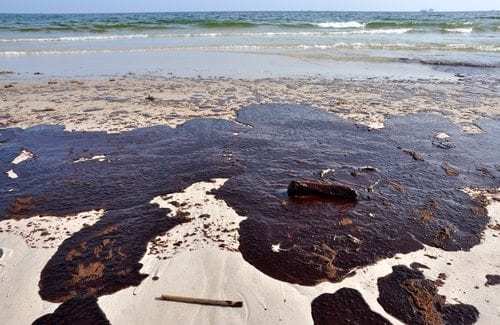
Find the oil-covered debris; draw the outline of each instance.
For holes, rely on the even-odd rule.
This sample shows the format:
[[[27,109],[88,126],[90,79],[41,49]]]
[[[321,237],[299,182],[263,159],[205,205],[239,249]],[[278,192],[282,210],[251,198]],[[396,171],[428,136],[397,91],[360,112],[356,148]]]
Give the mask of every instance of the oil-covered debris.
[[[494,275],[488,274],[490,275],[486,275],[486,280],[487,280],[485,284],[487,286],[491,286],[500,285],[500,275]]]
[[[331,183],[317,181],[305,180],[303,181],[292,181],[288,186],[287,192],[289,197],[304,196],[318,196],[329,197],[335,199],[343,200],[356,201],[357,199],[357,195],[356,191],[352,188],[345,184],[331,182]]]

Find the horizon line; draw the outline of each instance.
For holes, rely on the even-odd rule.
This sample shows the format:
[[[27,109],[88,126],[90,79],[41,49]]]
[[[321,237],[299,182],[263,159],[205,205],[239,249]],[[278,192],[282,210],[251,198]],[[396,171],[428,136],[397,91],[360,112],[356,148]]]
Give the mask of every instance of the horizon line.
[[[159,11],[128,11],[116,12],[112,11],[92,12],[0,12],[3,15],[9,14],[17,15],[28,14],[35,15],[39,14],[52,15],[81,14],[138,14],[171,13],[218,13],[222,12],[235,13],[258,12],[392,12],[402,12],[417,13],[422,12],[424,13],[428,10],[433,10],[428,13],[466,12],[493,12],[500,11],[500,9],[463,10],[437,10],[429,8],[428,9],[414,10],[191,10]]]

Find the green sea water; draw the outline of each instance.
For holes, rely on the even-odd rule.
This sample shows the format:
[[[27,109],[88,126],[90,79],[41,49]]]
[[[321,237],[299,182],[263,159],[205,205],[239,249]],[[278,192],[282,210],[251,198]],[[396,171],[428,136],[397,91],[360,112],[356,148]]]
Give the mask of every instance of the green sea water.
[[[144,62],[148,60],[148,55],[170,57],[176,53],[220,54],[225,55],[232,53],[258,55],[274,55],[301,60],[324,62],[394,63],[479,68],[500,68],[500,11],[483,12],[211,12],[104,14],[74,14],[52,15],[0,14],[0,66],[10,67],[21,61],[31,63],[56,61],[63,56],[65,61],[74,56],[84,61],[90,56],[131,55],[143,55]]]

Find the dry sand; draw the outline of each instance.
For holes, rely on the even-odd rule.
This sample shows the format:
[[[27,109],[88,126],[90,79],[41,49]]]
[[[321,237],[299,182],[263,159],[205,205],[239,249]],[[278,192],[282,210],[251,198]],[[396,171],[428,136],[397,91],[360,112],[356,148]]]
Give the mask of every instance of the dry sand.
[[[246,218],[237,215],[223,200],[216,200],[214,196],[206,193],[221,187],[227,179],[215,179],[213,183],[203,182],[194,184],[180,193],[176,193],[163,197],[156,197],[150,202],[162,208],[167,208],[171,210],[170,216],[181,216],[191,221],[177,226],[171,231],[162,236],[155,238],[148,248],[148,255],[154,255],[159,259],[171,257],[180,252],[188,250],[192,251],[207,247],[214,247],[237,252],[239,244],[239,223]]]

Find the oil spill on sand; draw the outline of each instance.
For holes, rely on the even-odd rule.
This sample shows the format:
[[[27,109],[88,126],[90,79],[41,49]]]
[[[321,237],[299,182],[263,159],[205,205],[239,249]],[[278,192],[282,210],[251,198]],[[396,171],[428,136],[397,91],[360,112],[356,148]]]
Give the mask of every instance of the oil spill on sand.
[[[148,203],[156,196],[177,192],[191,184],[216,178],[230,178],[216,194],[240,215],[248,217],[240,226],[240,251],[246,260],[263,272],[279,280],[308,285],[324,281],[339,281],[356,269],[397,253],[406,253],[423,248],[422,243],[448,250],[468,249],[479,243],[481,234],[488,221],[483,202],[464,193],[463,188],[499,188],[500,171],[494,167],[499,161],[500,124],[487,119],[481,126],[485,133],[477,135],[464,135],[458,127],[435,115],[419,115],[389,120],[385,129],[373,130],[308,107],[283,105],[261,105],[242,109],[238,115],[238,123],[212,119],[192,120],[177,128],[155,127],[114,134],[98,132],[65,132],[59,127],[34,127],[26,130],[16,129],[0,129],[0,169],[9,170],[12,159],[27,147],[37,158],[15,166],[22,176],[16,179],[0,178],[0,216],[4,219],[47,215],[64,216],[84,211],[104,209],[105,213],[97,223],[80,231],[64,242],[43,270],[39,286],[42,299],[64,303],[59,309],[59,319],[69,312],[75,300],[109,294],[132,285],[137,285],[148,275],[140,274],[140,259],[146,251],[149,241],[185,221],[181,218],[166,218],[166,211]],[[308,180],[341,181],[353,187],[360,196],[355,203],[321,199],[287,199],[286,190],[291,180]],[[445,147],[433,145],[433,135],[446,131],[454,145]],[[106,155],[105,162],[88,160],[75,164],[80,158]],[[458,172],[450,177],[442,167],[446,162]],[[416,160],[406,152],[413,152],[422,159]],[[272,251],[273,245],[279,245],[279,252]],[[335,171],[321,175],[326,168]]]
[[[345,325],[349,324],[368,325],[390,325],[391,323],[379,314],[373,312],[357,290],[349,288],[343,288],[332,294],[323,294],[316,298],[312,303],[312,315],[315,325]]]
[[[447,324],[460,325],[466,325],[476,323],[479,314],[476,308],[470,305],[462,304],[446,304],[446,297],[438,294],[438,286],[436,282],[426,279],[421,271],[411,269],[401,265],[393,266],[393,272],[385,277],[378,279],[378,286],[380,296],[378,300],[381,305],[387,312],[408,324],[443,325]]]
[[[200,120],[191,122],[176,130],[162,127],[134,131],[118,135],[110,135],[103,133],[69,133],[58,127],[37,127],[26,130],[14,129],[1,130],[1,137],[6,141],[1,149],[1,167],[8,165],[21,148],[27,147],[37,154],[37,159],[21,164],[18,168],[26,173],[14,182],[1,180],[0,216],[4,219],[12,218],[17,219],[40,215],[65,216],[83,211],[90,206],[100,207],[105,213],[97,223],[83,229],[64,241],[42,271],[39,287],[42,300],[63,303],[54,315],[58,321],[67,317],[69,324],[72,317],[71,306],[77,306],[76,300],[109,294],[130,286],[139,284],[147,275],[139,273],[142,265],[138,262],[146,252],[148,242],[186,220],[182,218],[167,218],[168,209],[161,209],[150,203],[153,197],[167,193],[178,192],[193,183],[221,177],[230,177],[240,170],[234,163],[223,157],[223,150],[230,142],[235,129],[225,121]],[[110,154],[107,162],[89,161],[73,163],[82,157],[93,156],[103,153]],[[89,301],[86,312],[93,314],[100,309]],[[10,193],[8,188],[16,189]]]
[[[238,121],[254,127],[241,134],[238,152],[234,156],[239,158],[245,168],[245,172],[229,179],[218,193],[237,213],[248,217],[240,226],[240,250],[246,260],[263,272],[279,280],[311,286],[325,280],[340,281],[357,267],[364,266],[397,253],[408,253],[422,248],[424,244],[448,250],[466,250],[479,243],[481,234],[488,221],[487,213],[482,202],[464,193],[463,188],[498,188],[500,173],[494,166],[500,161],[500,123],[488,120],[481,124],[486,133],[475,135],[464,135],[458,127],[436,115],[417,115],[387,120],[387,127],[379,130],[371,130],[324,112],[302,107],[274,106],[255,106],[239,111]],[[324,180],[332,180],[351,185],[360,195],[356,204],[319,200],[311,202],[285,198],[284,193],[290,181],[299,179],[318,179],[324,169],[336,170],[323,176]],[[447,149],[433,145],[434,135],[445,131],[454,144]],[[444,160],[460,172],[458,176],[448,176],[442,167]],[[407,154],[408,150],[418,153],[421,159],[417,160]],[[269,248],[279,244],[280,252],[276,253]]]
[[[91,324],[96,325],[109,325],[110,323],[104,314],[100,309],[97,303],[97,299],[94,297],[88,297],[86,298],[77,298],[70,300],[70,302],[63,304],[56,309],[54,313],[43,316],[36,320],[33,324],[38,325],[68,324],[75,325],[87,325]]]

